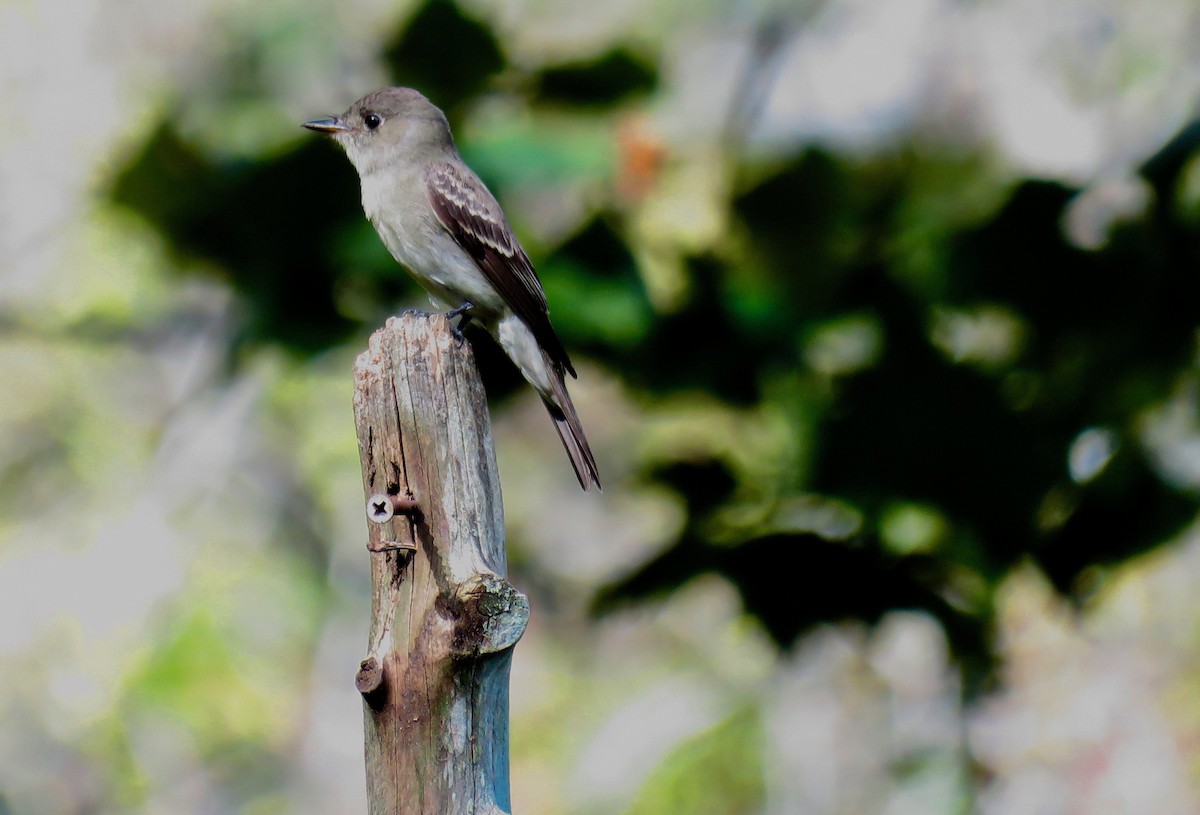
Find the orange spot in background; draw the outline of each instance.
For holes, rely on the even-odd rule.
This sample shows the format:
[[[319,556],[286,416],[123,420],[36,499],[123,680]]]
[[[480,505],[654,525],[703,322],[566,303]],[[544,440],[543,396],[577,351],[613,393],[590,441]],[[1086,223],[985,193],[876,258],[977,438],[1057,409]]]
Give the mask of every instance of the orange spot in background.
[[[660,137],[654,131],[647,117],[639,116],[624,117],[618,125],[616,134],[618,155],[616,189],[617,195],[624,203],[633,204],[641,200],[656,186],[661,174],[668,152]]]

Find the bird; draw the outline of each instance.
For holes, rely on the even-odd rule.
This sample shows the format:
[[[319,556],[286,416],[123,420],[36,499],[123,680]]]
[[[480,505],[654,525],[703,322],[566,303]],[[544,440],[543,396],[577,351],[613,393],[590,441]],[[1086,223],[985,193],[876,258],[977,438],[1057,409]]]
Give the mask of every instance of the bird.
[[[444,112],[419,91],[408,87],[386,87],[362,97],[339,115],[304,122],[301,126],[330,136],[342,148],[360,176],[362,204],[367,217],[394,259],[404,266],[446,314],[473,320],[488,331],[540,396],[556,428],[582,489],[601,488],[597,464],[566,386],[566,375],[577,378],[577,373],[550,320],[548,304],[540,279],[493,194],[460,157]]]

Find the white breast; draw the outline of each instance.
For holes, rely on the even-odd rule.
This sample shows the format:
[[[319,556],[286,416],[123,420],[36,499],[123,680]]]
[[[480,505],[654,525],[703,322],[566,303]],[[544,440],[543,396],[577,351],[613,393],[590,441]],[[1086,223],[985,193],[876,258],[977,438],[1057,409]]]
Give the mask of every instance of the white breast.
[[[373,173],[362,177],[362,201],[365,213],[389,251],[435,299],[440,307],[453,308],[468,300],[482,310],[498,314],[506,309],[503,301],[474,262],[441,225],[426,197],[422,180],[390,177],[388,173]]]

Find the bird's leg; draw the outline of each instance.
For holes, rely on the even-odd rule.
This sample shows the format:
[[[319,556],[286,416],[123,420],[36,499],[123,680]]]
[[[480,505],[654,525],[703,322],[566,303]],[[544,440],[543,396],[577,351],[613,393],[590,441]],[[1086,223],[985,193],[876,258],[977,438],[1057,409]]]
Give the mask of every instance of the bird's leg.
[[[461,331],[467,326],[471,318],[470,310],[474,308],[474,304],[469,301],[464,300],[462,304],[455,308],[444,313],[447,318],[452,320],[456,317],[461,317],[456,329]]]

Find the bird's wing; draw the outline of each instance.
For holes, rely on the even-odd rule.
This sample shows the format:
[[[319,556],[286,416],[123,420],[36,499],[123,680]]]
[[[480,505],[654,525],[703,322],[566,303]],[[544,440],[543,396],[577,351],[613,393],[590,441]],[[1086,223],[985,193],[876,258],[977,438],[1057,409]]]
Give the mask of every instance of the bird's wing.
[[[518,317],[528,326],[541,346],[560,369],[576,376],[566,351],[550,323],[545,295],[532,264],[517,240],[493,196],[471,172],[450,163],[436,163],[427,170],[425,178],[428,198],[440,222],[473,259],[488,280]]]

